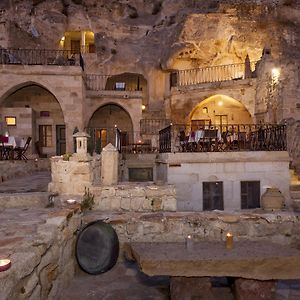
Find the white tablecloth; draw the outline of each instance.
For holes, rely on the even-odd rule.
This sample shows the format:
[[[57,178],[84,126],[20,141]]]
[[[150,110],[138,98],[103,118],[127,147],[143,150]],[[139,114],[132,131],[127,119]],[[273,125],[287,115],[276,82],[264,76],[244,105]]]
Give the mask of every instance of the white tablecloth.
[[[14,148],[18,147],[23,148],[25,145],[26,141],[22,138],[21,137],[9,136],[8,138],[8,142],[3,144],[5,145],[3,146],[10,146]]]

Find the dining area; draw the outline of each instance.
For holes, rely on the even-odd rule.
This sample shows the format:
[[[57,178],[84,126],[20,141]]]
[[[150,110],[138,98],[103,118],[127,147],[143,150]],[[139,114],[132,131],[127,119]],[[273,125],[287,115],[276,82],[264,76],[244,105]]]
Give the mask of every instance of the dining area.
[[[14,136],[0,135],[0,160],[27,160],[26,153],[31,141],[31,137],[27,137],[26,139],[18,136]]]

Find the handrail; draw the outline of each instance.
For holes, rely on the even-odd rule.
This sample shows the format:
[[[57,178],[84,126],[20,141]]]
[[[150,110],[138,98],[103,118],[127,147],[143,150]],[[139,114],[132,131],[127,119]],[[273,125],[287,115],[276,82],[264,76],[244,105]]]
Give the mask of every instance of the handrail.
[[[255,66],[257,62],[253,61],[248,64],[244,63],[223,65],[205,67],[182,70],[178,70],[172,73],[171,74],[171,87],[174,87],[194,85],[202,83],[215,82],[219,82],[223,81],[244,79],[254,77],[256,76],[255,71]]]
[[[244,124],[222,125],[210,124],[212,125],[194,126],[188,126],[181,124],[174,124],[159,131],[159,152],[209,152],[232,151],[287,151],[286,125],[268,124]]]
[[[37,65],[50,65],[69,66],[80,65],[80,54],[75,55],[69,50],[62,50],[40,49],[15,49],[7,48],[9,49],[0,48],[0,64],[4,64]]]

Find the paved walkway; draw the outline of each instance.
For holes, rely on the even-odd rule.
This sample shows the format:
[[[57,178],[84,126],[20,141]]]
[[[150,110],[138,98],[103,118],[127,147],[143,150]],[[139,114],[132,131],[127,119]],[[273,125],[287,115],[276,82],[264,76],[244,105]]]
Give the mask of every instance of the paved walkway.
[[[17,177],[0,183],[0,193],[16,193],[37,192],[47,192],[48,184],[51,180],[51,173],[48,171],[39,171],[34,173],[20,177]]]

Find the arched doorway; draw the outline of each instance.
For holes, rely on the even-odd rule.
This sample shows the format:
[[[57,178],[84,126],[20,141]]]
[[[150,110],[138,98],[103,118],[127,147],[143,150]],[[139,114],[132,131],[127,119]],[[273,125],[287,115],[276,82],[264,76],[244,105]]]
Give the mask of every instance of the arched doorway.
[[[43,157],[48,156],[65,154],[66,150],[66,141],[64,116],[60,105],[55,96],[45,88],[34,83],[30,83],[15,90],[11,93],[2,101],[0,109],[1,120],[3,124],[4,129],[8,131],[9,135],[16,136],[23,138],[30,136],[32,137],[32,142],[30,146],[29,153],[36,153]],[[7,124],[5,121],[5,116],[10,116],[16,119],[16,124],[12,126]]]
[[[88,131],[91,136],[89,148],[90,153],[94,152],[99,153],[101,152],[103,147],[104,147],[109,143],[116,145],[116,130],[118,129],[121,139],[121,143],[123,147],[133,142],[133,137],[134,137],[132,121],[130,116],[127,111],[120,106],[115,104],[106,104],[95,111],[90,120],[88,126]]]

